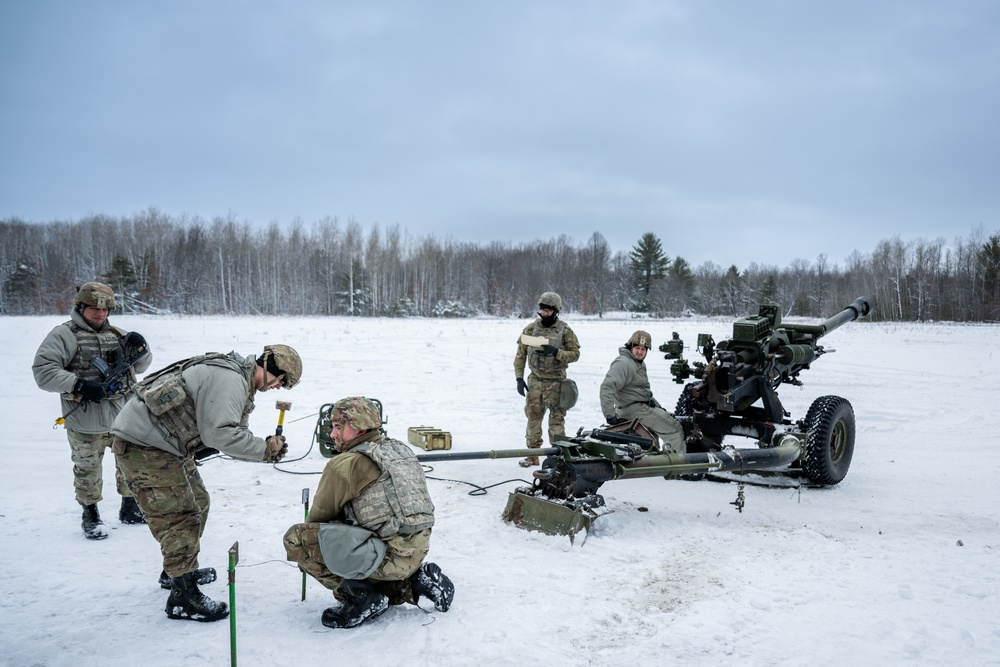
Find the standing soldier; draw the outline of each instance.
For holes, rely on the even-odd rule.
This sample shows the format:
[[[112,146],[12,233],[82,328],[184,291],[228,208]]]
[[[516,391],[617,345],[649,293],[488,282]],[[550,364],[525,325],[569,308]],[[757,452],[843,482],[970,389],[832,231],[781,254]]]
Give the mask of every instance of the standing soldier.
[[[195,464],[196,458],[215,449],[236,458],[252,461],[278,462],[287,451],[284,436],[255,437],[248,427],[248,418],[254,407],[254,393],[281,387],[290,389],[299,382],[303,366],[297,351],[285,345],[268,345],[257,359],[232,352],[225,354],[211,353],[179,361],[145,378],[112,425],[113,447],[126,479],[162,552],[163,566],[159,585],[171,590],[164,610],[169,618],[209,622],[225,618],[229,613],[226,603],[213,601],[199,591],[198,585],[216,580],[214,568],[199,568],[200,538],[204,531],[210,507],[210,497]]]
[[[146,343],[141,335],[124,331],[110,325],[107,317],[116,304],[112,288],[100,282],[88,282],[77,289],[70,320],[54,328],[41,343],[33,362],[33,374],[39,389],[61,393],[61,405],[71,449],[76,500],[83,507],[82,528],[87,539],[98,540],[108,537],[109,533],[99,514],[98,504],[103,498],[103,460],[105,449],[111,446],[110,426],[125,404],[138,373],[145,371],[151,363],[151,354],[146,353]],[[116,460],[116,486],[122,498],[118,519],[125,524],[142,524],[145,520],[126,484]],[[124,379],[109,390],[95,359],[113,367],[123,361],[136,361]]]
[[[609,425],[614,425],[635,419],[662,441],[662,448],[682,453],[686,451],[682,425],[654,399],[644,361],[651,344],[650,333],[640,330],[633,333],[613,361],[600,388],[600,399],[602,410]]]
[[[330,590],[344,604],[324,610],[321,623],[330,628],[353,628],[384,613],[389,605],[416,604],[421,596],[430,599],[438,611],[447,612],[454,598],[454,585],[437,564],[425,562],[435,514],[421,466],[408,446],[383,434],[380,412],[373,402],[365,397],[348,397],[335,402],[330,409],[331,435],[338,453],[326,464],[306,521],[290,527],[283,538],[288,558]]]
[[[526,397],[525,414],[527,418],[526,447],[536,449],[542,446],[542,421],[545,411],[549,410],[548,427],[548,438],[551,445],[555,435],[565,435],[565,417],[567,401],[560,401],[563,382],[566,378],[566,370],[569,364],[578,360],[580,355],[580,345],[576,336],[569,326],[557,317],[562,307],[561,297],[556,292],[545,292],[540,296],[538,318],[524,329],[519,339],[514,365],[518,393]],[[539,464],[538,456],[529,456],[518,463],[524,468]],[[531,371],[527,381],[523,377],[526,363]]]

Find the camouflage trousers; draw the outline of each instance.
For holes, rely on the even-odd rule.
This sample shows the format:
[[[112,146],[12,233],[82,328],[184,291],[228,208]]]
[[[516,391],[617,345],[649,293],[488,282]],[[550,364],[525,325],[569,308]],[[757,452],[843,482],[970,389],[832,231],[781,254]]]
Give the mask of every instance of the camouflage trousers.
[[[420,566],[428,552],[431,528],[408,535],[396,535],[385,540],[387,547],[385,558],[376,570],[367,579],[376,590],[389,598],[389,604],[396,605],[406,603],[417,604],[410,585],[410,577]],[[296,562],[301,569],[333,592],[335,598],[344,601],[338,592],[344,578],[332,573],[324,562],[320,547],[319,534],[322,523],[297,523],[287,530],[284,538],[287,560]]]
[[[160,546],[163,562],[163,570],[172,578],[197,570],[199,566],[200,539],[204,531],[210,509],[210,498],[192,457],[182,458],[156,448],[136,445],[116,437],[113,447],[128,485],[145,517],[147,525]]]
[[[71,450],[71,457],[73,464],[74,484],[76,500],[82,505],[96,504],[103,499],[103,458],[106,449],[112,446],[113,437],[110,433],[88,434],[67,430],[67,435]],[[126,484],[116,458],[116,484],[118,493],[125,498],[132,495]]]
[[[675,419],[673,415],[661,407],[652,407],[645,404],[639,403],[617,409],[618,416],[628,420],[637,419],[650,431],[661,440],[663,449],[673,450],[680,453],[686,453],[686,449],[682,425]]]
[[[565,435],[565,420],[566,410],[559,407],[561,384],[562,379],[543,379],[531,373],[528,378],[525,408],[524,411],[527,418],[526,439],[526,445],[530,448],[539,448],[543,445],[542,428],[542,420],[547,409],[549,413],[548,422],[548,440],[551,445],[554,440],[553,435]]]

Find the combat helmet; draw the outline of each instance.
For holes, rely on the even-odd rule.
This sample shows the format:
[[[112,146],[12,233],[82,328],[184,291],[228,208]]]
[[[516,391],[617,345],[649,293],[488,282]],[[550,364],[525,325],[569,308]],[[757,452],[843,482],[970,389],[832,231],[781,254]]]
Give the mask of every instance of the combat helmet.
[[[115,297],[114,292],[110,286],[96,281],[92,281],[86,283],[79,287],[73,302],[75,306],[80,304],[97,308],[115,309]]]
[[[625,345],[626,348],[630,349],[635,346],[640,346],[644,347],[648,350],[651,346],[651,337],[649,333],[641,330],[636,330],[628,340]]]
[[[381,414],[374,402],[365,397],[356,396],[340,399],[331,406],[329,413],[329,420],[334,423],[345,423],[360,431],[368,431],[378,429],[382,426]]]
[[[281,378],[285,388],[290,389],[300,382],[302,371],[302,362],[300,356],[292,347],[280,344],[265,346],[263,354],[258,358],[257,363],[277,378]]]
[[[539,299],[539,307],[546,306],[552,307],[558,314],[562,309],[562,301],[560,296],[554,292],[549,291],[544,293],[543,293]]]

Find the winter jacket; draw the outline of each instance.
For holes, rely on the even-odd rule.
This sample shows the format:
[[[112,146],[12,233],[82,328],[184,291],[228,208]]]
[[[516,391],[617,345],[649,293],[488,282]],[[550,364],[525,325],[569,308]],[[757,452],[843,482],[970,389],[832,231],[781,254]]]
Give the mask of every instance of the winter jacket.
[[[253,376],[256,365],[254,357],[244,357],[234,352],[224,355],[213,355],[184,369],[181,374],[185,391],[193,402],[196,425],[201,444],[240,459],[255,461],[263,460],[266,450],[264,439],[253,435],[248,428],[248,418],[254,407],[254,393]],[[110,432],[126,441],[145,446],[155,447],[180,457],[185,457],[193,453],[171,433],[138,396],[132,396],[115,420]]]
[[[112,326],[106,320],[96,332],[75,309],[69,321],[59,325],[50,331],[37,350],[32,368],[36,383],[42,390],[61,393],[61,414],[65,414],[78,405],[73,390],[79,379],[101,381],[100,372],[90,364],[99,348],[101,358],[111,364],[114,355],[123,353],[122,339],[128,332]],[[96,403],[88,403],[73,412],[65,421],[68,430],[86,434],[107,433],[128,399],[127,395],[120,394],[105,398]],[[145,372],[153,360],[150,352],[136,363],[130,376],[130,384],[135,383],[135,374]]]
[[[606,416],[612,416],[616,414],[616,407],[625,407],[634,403],[648,403],[654,400],[647,374],[647,369],[645,363],[634,358],[628,348],[620,347],[619,356],[612,362],[600,389],[600,398],[602,413]]]

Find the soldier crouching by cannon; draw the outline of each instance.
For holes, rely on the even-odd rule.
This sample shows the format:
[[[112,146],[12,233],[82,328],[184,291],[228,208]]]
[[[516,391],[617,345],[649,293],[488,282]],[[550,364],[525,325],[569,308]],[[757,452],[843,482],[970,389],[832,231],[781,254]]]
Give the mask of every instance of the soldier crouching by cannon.
[[[287,558],[330,590],[342,605],[324,610],[321,620],[329,628],[352,628],[379,617],[391,605],[418,602],[421,596],[430,599],[438,611],[447,612],[454,598],[454,585],[437,564],[426,561],[435,514],[422,468],[407,445],[384,435],[380,410],[368,397],[348,397],[333,403],[325,417],[330,426],[329,437],[337,452],[325,467],[305,523],[293,525],[284,536]]]

